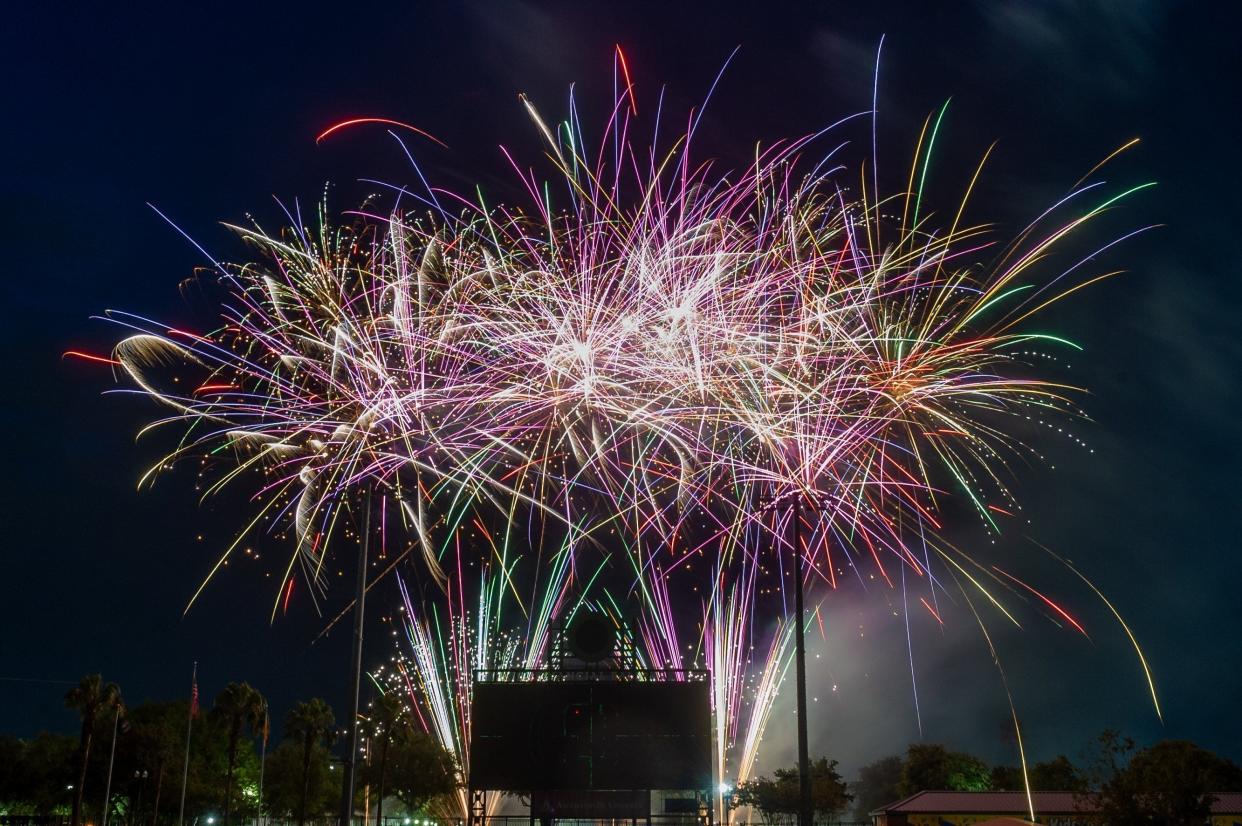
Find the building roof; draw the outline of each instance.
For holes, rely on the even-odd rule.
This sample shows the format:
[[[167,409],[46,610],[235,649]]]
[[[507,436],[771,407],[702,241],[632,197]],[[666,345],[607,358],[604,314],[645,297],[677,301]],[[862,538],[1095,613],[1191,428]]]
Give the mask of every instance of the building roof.
[[[972,792],[950,791],[922,791],[904,799],[880,808],[872,814],[891,813],[957,813],[1020,814],[1029,811],[1026,792]],[[1032,797],[1036,812],[1067,813],[1077,811],[1074,792],[1033,792]]]
[[[876,810],[871,815],[890,813],[937,813],[1024,814],[1029,811],[1026,792],[990,792],[922,791]],[[1066,814],[1093,808],[1093,793],[1049,792],[1031,792],[1031,797],[1036,813]],[[1242,814],[1242,793],[1218,793],[1212,807],[1213,814]]]

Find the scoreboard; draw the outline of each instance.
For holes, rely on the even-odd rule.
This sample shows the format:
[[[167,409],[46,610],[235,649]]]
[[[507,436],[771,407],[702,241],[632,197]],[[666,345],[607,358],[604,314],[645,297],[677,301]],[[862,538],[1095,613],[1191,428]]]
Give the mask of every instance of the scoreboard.
[[[552,682],[479,682],[474,685],[471,713],[470,788],[517,792],[556,790],[710,790],[712,783],[711,715],[707,681],[642,681],[582,682]]]

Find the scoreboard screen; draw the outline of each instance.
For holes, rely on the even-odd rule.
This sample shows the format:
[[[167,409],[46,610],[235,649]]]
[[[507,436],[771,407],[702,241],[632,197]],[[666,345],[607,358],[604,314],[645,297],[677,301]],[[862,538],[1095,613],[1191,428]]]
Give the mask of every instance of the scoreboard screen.
[[[502,791],[576,790],[711,789],[712,782],[711,717],[707,682],[481,682],[474,685],[471,713],[470,783],[471,788]]]

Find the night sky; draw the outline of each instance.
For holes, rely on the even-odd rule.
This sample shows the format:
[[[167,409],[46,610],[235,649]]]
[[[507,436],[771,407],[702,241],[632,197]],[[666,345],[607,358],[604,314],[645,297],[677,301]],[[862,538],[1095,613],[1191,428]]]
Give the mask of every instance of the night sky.
[[[999,142],[972,215],[1006,236],[1053,202],[1110,151],[1136,135],[1143,141],[1104,176],[1111,183],[1160,182],[1091,231],[1099,244],[1133,228],[1162,225],[1109,252],[1102,265],[1129,270],[1050,313],[1045,325],[1084,345],[1068,366],[1094,421],[1072,428],[1094,453],[1062,438],[1041,442],[1049,461],[1022,470],[1018,491],[1032,524],[1005,538],[1014,557],[1036,553],[1026,534],[1074,559],[1125,615],[1149,656],[1165,710],[1165,726],[1156,721],[1133,650],[1104,607],[1066,571],[1045,563],[1031,569],[1088,624],[1090,642],[1037,621],[998,633],[997,643],[1034,758],[1077,753],[1100,728],[1118,727],[1141,742],[1183,737],[1242,760],[1242,629],[1238,609],[1237,412],[1242,402],[1242,282],[1237,253],[1238,17],[1231,4],[983,0],[973,3],[547,4],[475,0],[465,3],[205,4],[200,12],[161,6],[77,10],[27,2],[7,11],[0,60],[5,61],[0,279],[7,358],[0,593],[0,731],[26,736],[42,729],[73,732],[76,720],[60,704],[68,682],[92,671],[119,682],[130,701],[185,696],[194,659],[207,699],[230,680],[247,680],[268,694],[279,716],[297,699],[318,695],[344,705],[345,626],[311,646],[323,623],[306,600],[269,626],[273,582],[241,564],[226,572],[183,619],[183,607],[246,512],[234,498],[198,505],[189,473],[174,474],[140,494],[134,485],[159,445],[133,439],[153,405],[102,393],[113,386],[107,369],[60,358],[67,348],[106,352],[118,332],[89,316],[116,307],[175,323],[196,319],[195,294],[178,286],[208,261],[146,205],[151,202],[220,259],[246,255],[220,221],[279,223],[277,198],[314,203],[331,183],[331,205],[346,210],[376,188],[360,178],[410,183],[414,172],[383,129],[355,129],[316,146],[314,135],[347,116],[380,115],[420,125],[453,148],[414,143],[423,171],[443,186],[517,195],[497,144],[535,159],[539,142],[516,97],[524,91],[551,117],[560,117],[572,82],[595,125],[610,94],[613,44],[624,46],[640,97],[667,85],[670,112],[699,104],[731,51],[740,45],[704,118],[699,154],[742,166],[757,142],[806,133],[869,107],[876,48],[884,35],[879,96],[880,166],[899,187],[924,116],[952,97],[936,168],[951,199],[991,141]],[[827,601],[827,641],[814,636],[812,750],[839,758],[847,771],[922,738],[1013,762],[1004,694],[986,648],[965,610],[942,632],[921,620],[914,642],[920,736],[903,625],[883,588]],[[775,718],[760,770],[791,759],[785,703]],[[376,625],[366,656],[372,666],[392,652]],[[854,169],[870,152],[856,130],[844,156]],[[376,589],[376,614],[394,605],[392,589]],[[960,542],[981,536],[968,525],[952,529]],[[329,616],[341,605],[341,588],[327,602]]]

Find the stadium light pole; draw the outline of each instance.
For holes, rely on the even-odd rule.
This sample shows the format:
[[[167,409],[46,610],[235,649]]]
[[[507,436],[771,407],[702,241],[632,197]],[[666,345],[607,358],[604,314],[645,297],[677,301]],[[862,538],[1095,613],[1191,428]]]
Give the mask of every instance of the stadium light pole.
[[[804,618],[804,575],[802,545],[802,512],[808,505],[813,509],[818,509],[818,498],[803,490],[798,490],[794,495],[774,496],[766,504],[770,508],[786,507],[793,518],[793,535],[792,548],[795,583],[795,649],[796,709],[798,743],[799,789],[798,826],[813,826],[813,815],[809,769]]]
[[[793,500],[792,513],[794,524],[793,554],[794,558],[796,627],[795,625],[798,735],[799,783],[799,826],[812,826],[809,767],[804,620],[804,583],[802,545],[802,496],[800,491],[798,496]]]
[[[371,490],[368,489],[364,502],[363,524],[360,538],[354,613],[354,624],[351,657],[349,721],[346,750],[343,762],[342,795],[340,814],[340,826],[351,826],[354,809],[354,799],[359,732],[358,712],[360,701],[361,670],[366,588],[366,575],[368,559],[372,502]]]

